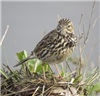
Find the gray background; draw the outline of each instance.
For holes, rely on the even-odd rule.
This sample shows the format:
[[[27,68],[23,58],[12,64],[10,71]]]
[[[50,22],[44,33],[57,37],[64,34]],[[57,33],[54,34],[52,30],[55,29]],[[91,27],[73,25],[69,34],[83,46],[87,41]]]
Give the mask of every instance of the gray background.
[[[82,22],[84,22],[85,27],[85,31],[86,33],[88,29],[91,12],[92,10],[93,2],[2,2],[2,37],[4,33],[7,25],[9,25],[10,26],[7,34],[4,41],[4,44],[6,52],[9,65],[11,68],[16,69],[13,67],[17,62],[16,52],[19,52],[24,50],[24,49],[29,53],[33,50],[37,43],[42,39],[44,31],[47,33],[56,28],[57,24],[57,16],[59,13],[60,18],[68,18],[73,22],[74,26],[75,34],[78,35],[78,29],[80,18],[82,13],[84,13],[83,17]],[[93,34],[91,34],[87,44],[86,45],[83,57],[87,58],[88,53],[89,55],[90,50],[94,43],[96,43],[99,39],[99,22],[98,20],[92,33]],[[97,45],[94,49],[94,50],[89,60],[89,64],[94,61],[95,67],[99,64],[98,63],[99,49],[99,45]],[[91,23],[93,26],[94,21],[99,15],[99,2],[96,2],[95,8],[94,9],[93,18]],[[2,63],[7,64],[4,52],[3,45],[2,48]],[[78,45],[75,51],[76,54],[79,55],[79,50]],[[15,43],[15,41],[17,43],[17,47]],[[81,32],[82,30],[82,25],[81,27]],[[18,68],[19,67],[15,68],[18,69]],[[54,70],[55,72],[55,67]],[[89,66],[90,68],[90,65]]]

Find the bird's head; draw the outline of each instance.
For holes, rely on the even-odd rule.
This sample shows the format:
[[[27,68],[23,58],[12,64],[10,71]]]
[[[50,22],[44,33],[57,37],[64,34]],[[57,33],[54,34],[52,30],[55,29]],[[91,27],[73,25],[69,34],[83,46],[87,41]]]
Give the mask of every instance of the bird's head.
[[[58,21],[58,24],[56,28],[57,32],[61,32],[59,33],[63,35],[74,34],[74,30],[73,23],[72,24],[71,20],[67,19],[62,19]]]

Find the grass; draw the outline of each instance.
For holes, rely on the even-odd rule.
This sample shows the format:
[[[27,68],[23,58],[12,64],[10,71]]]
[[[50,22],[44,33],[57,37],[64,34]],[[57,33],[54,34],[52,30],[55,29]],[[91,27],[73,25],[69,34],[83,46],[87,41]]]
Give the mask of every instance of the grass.
[[[42,62],[37,59],[33,59],[29,60],[23,64],[21,65],[21,69],[19,70],[15,70],[15,71],[11,69],[10,68],[8,65],[2,64],[4,68],[0,69],[1,76],[0,74],[1,80],[1,96],[62,96],[60,95],[65,96],[95,96],[100,95],[100,78],[99,71],[100,71],[99,67],[94,68],[92,71],[87,71],[87,67],[85,70],[82,69],[84,65],[85,64],[89,61],[88,60],[87,58],[83,58],[83,54],[85,46],[94,27],[96,22],[99,18],[100,16],[95,20],[93,25],[91,29],[91,22],[95,5],[95,1],[93,4],[90,20],[89,25],[87,32],[87,33],[85,33],[84,28],[84,22],[83,25],[83,32],[80,32],[80,28],[82,21],[83,15],[82,13],[81,18],[79,24],[79,34],[78,39],[79,37],[79,42],[78,44],[80,56],[74,55],[73,57],[69,57],[68,61],[66,63],[67,67],[65,70],[60,63],[59,65],[61,69],[61,75],[66,81],[66,82],[61,80],[60,78],[55,75],[49,65],[50,64],[45,64],[45,72],[48,83],[45,83],[43,77],[43,75]],[[20,61],[24,59],[28,56],[27,52],[24,50],[21,52],[16,54],[19,60]],[[79,67],[75,70],[71,70],[70,66],[67,64],[70,62],[73,64],[77,64]],[[5,36],[4,34],[3,38],[0,43],[0,47],[2,44]],[[90,56],[92,52],[94,47],[95,47],[95,43],[90,54]],[[100,57],[98,57],[99,59],[99,64],[97,65],[100,65]],[[69,73],[66,69],[69,69],[70,71]],[[5,32],[7,33],[8,27],[7,28]],[[5,67],[8,70],[6,71],[5,72]],[[84,35],[86,34],[86,36]]]
[[[3,64],[8,70],[8,72],[5,72],[5,71],[1,69],[0,72],[2,73],[1,78],[1,92],[2,96],[22,96],[60,96],[60,94],[64,94],[63,95],[70,93],[68,94],[76,94],[76,96],[79,96],[80,93],[83,96],[94,96],[95,94],[95,92],[100,92],[99,72],[99,68],[95,68],[92,72],[89,72],[84,75],[82,74],[78,75],[78,70],[75,70],[70,73],[69,73],[61,67],[61,65],[60,64],[61,70],[61,75],[67,82],[62,81],[62,80],[53,73],[48,64],[45,64],[46,78],[48,82],[49,83],[45,83],[43,77],[42,62],[36,59],[33,59],[26,62],[24,63],[26,64],[21,65],[21,69],[19,70],[14,71],[10,69],[8,65],[7,66]],[[17,53],[19,60],[23,59],[27,57],[27,53],[25,50],[20,53]],[[96,83],[93,82],[95,81]],[[38,67],[35,67],[36,66]]]

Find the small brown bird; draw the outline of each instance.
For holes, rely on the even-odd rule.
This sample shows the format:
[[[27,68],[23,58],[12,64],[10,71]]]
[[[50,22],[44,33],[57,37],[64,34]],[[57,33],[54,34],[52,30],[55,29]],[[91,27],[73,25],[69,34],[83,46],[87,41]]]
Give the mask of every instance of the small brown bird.
[[[29,56],[25,59],[20,62],[16,65],[14,66],[17,66],[21,64],[30,59],[32,59],[31,56],[35,55],[35,58],[37,58],[42,61],[43,68],[44,80],[46,81],[44,69],[44,64],[46,63],[50,64],[54,64],[57,70],[60,77],[61,77],[61,76],[57,67],[56,64],[63,62],[67,58],[73,53],[76,47],[77,41],[77,39],[74,33],[74,30],[72,22],[68,19],[62,19],[58,21],[58,25],[57,25],[56,29],[55,29],[50,32],[45,36],[44,37],[36,46],[34,50],[31,52],[30,56]]]

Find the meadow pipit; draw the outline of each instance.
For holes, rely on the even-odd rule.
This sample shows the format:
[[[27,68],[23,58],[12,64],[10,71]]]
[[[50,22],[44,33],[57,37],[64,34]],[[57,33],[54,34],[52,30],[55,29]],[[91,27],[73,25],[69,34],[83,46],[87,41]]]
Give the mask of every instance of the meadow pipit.
[[[61,76],[56,65],[57,64],[62,62],[69,56],[73,53],[76,47],[77,41],[77,39],[74,33],[74,30],[72,22],[68,19],[62,19],[58,21],[58,25],[57,25],[56,29],[55,29],[50,32],[45,36],[43,38],[36,46],[35,49],[31,52],[30,56],[29,56],[25,59],[20,62],[16,65],[14,66],[17,66],[21,64],[30,59],[31,59],[31,55],[32,57],[34,53],[35,57],[36,58],[37,58],[42,61],[43,69],[44,76],[44,80],[46,81],[44,69],[44,64],[46,63],[50,64],[54,64],[57,70],[60,77],[61,77]]]

